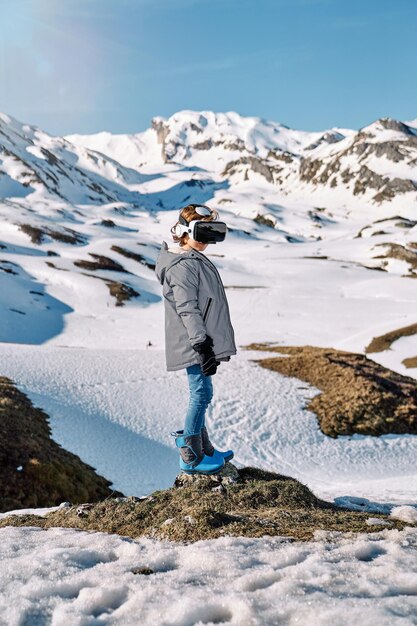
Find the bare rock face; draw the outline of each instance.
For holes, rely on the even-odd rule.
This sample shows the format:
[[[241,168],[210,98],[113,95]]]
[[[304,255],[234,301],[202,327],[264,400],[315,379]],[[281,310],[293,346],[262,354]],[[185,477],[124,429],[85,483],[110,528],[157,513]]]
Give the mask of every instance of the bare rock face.
[[[385,200],[390,200],[398,194],[403,194],[409,192],[417,192],[417,187],[416,183],[409,179],[391,178],[386,182],[382,188],[379,193],[374,196],[374,200],[377,202],[381,202]]]
[[[388,130],[392,130],[400,132],[406,134],[413,135],[413,133],[409,126],[400,121],[387,117],[389,118],[380,118],[378,121],[382,127]]]
[[[299,178],[301,182],[316,186],[347,187],[353,195],[363,195],[371,191],[377,192],[371,198],[377,204],[388,202],[400,195],[407,193],[416,194],[417,186],[413,179],[411,168],[417,161],[417,137],[412,129],[402,122],[388,118],[384,118],[355,134],[349,142],[343,142],[339,151],[336,146],[333,150],[314,152],[315,148],[323,144],[324,136],[317,142],[306,148],[299,161]],[[402,162],[405,167],[410,166],[410,178],[379,174],[375,164],[376,159],[397,163]],[[327,138],[328,144],[331,138]],[[395,131],[389,133],[384,131]]]
[[[240,170],[245,171],[245,181],[247,178],[247,174],[250,169],[253,173],[257,173],[264,177],[267,182],[274,184],[282,182],[278,175],[283,169],[282,166],[269,162],[266,160],[259,157],[249,156],[242,156],[241,158],[228,163],[223,172],[222,175],[226,177],[238,173]]]
[[[169,134],[170,130],[168,125],[164,121],[157,118],[153,118],[152,121],[152,128],[156,131],[157,135],[157,140],[160,145],[161,143],[161,152],[163,160],[166,162],[168,161],[165,148],[165,143],[166,139]]]
[[[212,488],[212,490],[218,489],[218,485],[228,485],[237,483],[241,481],[237,467],[228,461],[218,473],[210,475],[198,474],[187,474],[182,472],[175,478],[174,487],[182,487],[190,485],[197,482],[203,483],[207,486]]]

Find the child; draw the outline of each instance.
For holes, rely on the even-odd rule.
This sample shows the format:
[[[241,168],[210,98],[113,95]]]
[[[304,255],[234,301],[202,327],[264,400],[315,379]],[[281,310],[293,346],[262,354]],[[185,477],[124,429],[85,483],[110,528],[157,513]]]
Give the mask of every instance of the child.
[[[224,240],[227,228],[225,223],[218,221],[218,213],[204,205],[190,204],[180,210],[178,222],[171,228],[174,242],[179,245],[170,248],[163,242],[155,270],[163,289],[165,308],[165,342],[167,371],[186,369],[190,393],[189,405],[183,430],[172,433],[180,452],[180,468],[187,473],[209,474],[218,472],[233,455],[233,451],[221,452],[215,449],[211,443],[205,425],[205,412],[213,396],[212,378],[221,362],[230,360],[230,356],[237,353],[225,290],[217,268],[203,253],[209,244]]]

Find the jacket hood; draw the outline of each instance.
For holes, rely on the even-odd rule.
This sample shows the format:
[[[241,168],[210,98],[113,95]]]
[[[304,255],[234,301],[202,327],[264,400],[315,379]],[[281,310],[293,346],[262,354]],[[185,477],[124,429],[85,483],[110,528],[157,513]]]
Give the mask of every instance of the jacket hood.
[[[160,252],[156,262],[155,272],[158,279],[161,284],[164,284],[165,273],[167,269],[184,258],[188,258],[192,254],[194,257],[193,251],[185,252],[181,254],[177,254],[169,251],[167,243],[164,240],[162,243]]]

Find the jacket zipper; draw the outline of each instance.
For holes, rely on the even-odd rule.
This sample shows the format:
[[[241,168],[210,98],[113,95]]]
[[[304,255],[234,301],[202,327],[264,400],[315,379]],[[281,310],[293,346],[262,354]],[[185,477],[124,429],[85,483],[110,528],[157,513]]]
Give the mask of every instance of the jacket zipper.
[[[231,324],[230,313],[226,294],[221,277],[216,267],[206,256],[205,259],[214,270],[218,278],[219,282],[219,284],[223,293],[225,300],[226,309],[227,311],[230,324]],[[203,256],[205,255],[200,255]]]
[[[194,250],[191,254],[201,258],[203,262],[205,262],[209,264],[214,270],[217,276],[225,299],[225,303],[229,321],[230,325],[232,325],[230,316],[230,312],[229,308],[226,294],[222,281],[221,277],[215,265],[206,257],[201,253],[197,251]]]
[[[205,321],[208,315],[209,310],[213,299],[210,297],[209,297],[206,305],[205,308],[203,315],[203,321]]]

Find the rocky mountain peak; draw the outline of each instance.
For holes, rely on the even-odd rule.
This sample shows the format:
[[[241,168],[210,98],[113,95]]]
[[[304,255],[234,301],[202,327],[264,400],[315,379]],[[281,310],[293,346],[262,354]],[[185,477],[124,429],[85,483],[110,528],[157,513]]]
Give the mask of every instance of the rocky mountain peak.
[[[363,197],[366,202],[391,202],[395,197],[409,192],[415,195],[416,187],[414,166],[417,161],[417,132],[412,126],[391,118],[381,118],[357,132],[334,128],[320,133],[295,130],[281,124],[255,117],[244,117],[235,112],[191,111],[183,110],[167,118],[154,117],[149,130],[132,135],[113,135],[105,132],[90,136],[72,135],[63,138],[51,136],[36,127],[21,123],[4,113],[0,118],[0,144],[2,151],[0,197],[18,196],[27,197],[34,193],[76,203],[124,202],[135,205],[148,206],[146,191],[137,192],[144,179],[139,168],[148,165],[160,167],[160,177],[164,177],[164,164],[174,164],[190,172],[189,179],[194,181],[196,174],[212,185],[220,179],[235,187],[253,181],[272,186],[286,195],[304,194],[314,190],[330,191],[340,197],[340,192]],[[178,201],[187,201],[187,195],[180,187]],[[152,205],[162,206],[164,201],[156,197]],[[405,166],[400,171],[394,167],[400,162]]]
[[[379,118],[378,122],[384,129],[397,131],[403,133],[407,135],[412,135],[414,134],[408,125],[400,121],[388,117],[386,118]]]

